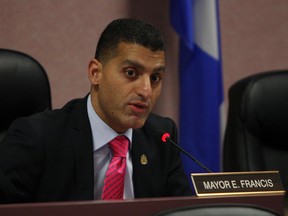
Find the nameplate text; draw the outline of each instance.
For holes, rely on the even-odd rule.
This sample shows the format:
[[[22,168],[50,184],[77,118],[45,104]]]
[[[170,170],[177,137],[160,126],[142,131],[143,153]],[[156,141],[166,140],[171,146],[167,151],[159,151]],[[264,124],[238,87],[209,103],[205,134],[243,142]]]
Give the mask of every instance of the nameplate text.
[[[210,173],[203,173],[191,174],[192,181],[194,186],[197,196],[228,195],[243,194],[274,193],[285,193],[281,180],[280,176],[278,171],[258,171],[256,172],[232,172]]]

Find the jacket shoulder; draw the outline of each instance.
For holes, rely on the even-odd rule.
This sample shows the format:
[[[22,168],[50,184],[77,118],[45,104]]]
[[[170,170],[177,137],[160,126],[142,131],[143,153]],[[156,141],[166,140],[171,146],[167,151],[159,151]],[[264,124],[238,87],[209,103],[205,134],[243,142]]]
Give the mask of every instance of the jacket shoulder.
[[[176,126],[176,123],[171,118],[167,117],[163,117],[159,115],[152,113],[148,116],[148,117],[146,122],[144,126],[144,127],[148,127],[155,128],[155,130],[160,130],[158,131],[165,130],[169,130],[167,131],[174,130],[175,130]]]

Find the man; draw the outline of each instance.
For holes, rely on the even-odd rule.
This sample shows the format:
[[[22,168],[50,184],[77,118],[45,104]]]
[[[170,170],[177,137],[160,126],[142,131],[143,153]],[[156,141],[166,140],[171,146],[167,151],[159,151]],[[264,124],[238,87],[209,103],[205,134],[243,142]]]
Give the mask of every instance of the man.
[[[159,31],[149,24],[135,19],[118,19],[109,24],[101,35],[97,46],[95,58],[89,62],[88,75],[91,85],[90,94],[84,98],[71,101],[61,109],[41,113],[25,118],[20,118],[13,123],[0,147],[0,203],[23,202],[37,202],[79,200],[104,199],[107,174],[113,159],[114,152],[110,144],[114,138],[120,135],[125,136],[128,150],[121,159],[124,169],[120,172],[124,178],[123,183],[114,183],[117,187],[122,184],[124,188],[120,195],[121,199],[128,199],[145,197],[184,196],[192,193],[182,167],[178,151],[172,146],[161,141],[160,129],[170,133],[172,139],[177,140],[177,130],[173,121],[150,113],[154,106],[160,94],[165,68],[165,46]]]

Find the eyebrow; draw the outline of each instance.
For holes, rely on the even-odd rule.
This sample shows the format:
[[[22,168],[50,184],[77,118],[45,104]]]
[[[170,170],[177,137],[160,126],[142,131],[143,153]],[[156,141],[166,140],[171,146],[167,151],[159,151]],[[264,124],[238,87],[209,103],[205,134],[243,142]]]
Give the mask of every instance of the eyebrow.
[[[130,60],[128,59],[124,61],[120,64],[123,65],[125,65],[126,64],[134,67],[139,69],[140,70],[145,70],[145,66],[136,61]],[[154,71],[157,72],[163,71],[164,73],[165,69],[165,66],[160,66],[156,68],[155,67]]]
[[[146,69],[144,68],[146,67],[138,62],[131,60],[128,59],[124,61],[120,64],[122,65],[126,65],[126,64],[137,68],[142,70]]]

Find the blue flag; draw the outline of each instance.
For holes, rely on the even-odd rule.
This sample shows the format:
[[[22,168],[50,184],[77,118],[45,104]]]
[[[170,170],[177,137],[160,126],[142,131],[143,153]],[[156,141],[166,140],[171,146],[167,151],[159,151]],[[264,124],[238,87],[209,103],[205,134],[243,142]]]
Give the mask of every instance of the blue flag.
[[[170,20],[173,27],[179,36],[179,69],[180,91],[179,141],[180,145],[204,165],[214,172],[221,171],[221,107],[223,103],[223,94],[220,49],[220,36],[218,22],[218,4],[217,0],[170,0]],[[184,168],[188,175],[199,172],[207,172],[196,164],[191,161],[187,156],[182,155]]]

